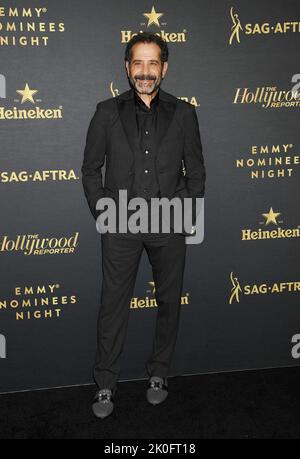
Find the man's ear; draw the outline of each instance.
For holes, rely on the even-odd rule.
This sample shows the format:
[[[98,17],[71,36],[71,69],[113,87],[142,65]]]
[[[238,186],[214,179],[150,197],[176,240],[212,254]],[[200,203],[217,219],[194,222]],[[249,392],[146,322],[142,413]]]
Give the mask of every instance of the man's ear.
[[[162,74],[163,72],[163,77],[165,77],[167,70],[168,66],[168,62],[164,62],[163,65],[163,69]]]
[[[128,69],[129,65],[128,61],[125,61],[125,67],[127,75],[128,78],[129,76],[129,67]]]

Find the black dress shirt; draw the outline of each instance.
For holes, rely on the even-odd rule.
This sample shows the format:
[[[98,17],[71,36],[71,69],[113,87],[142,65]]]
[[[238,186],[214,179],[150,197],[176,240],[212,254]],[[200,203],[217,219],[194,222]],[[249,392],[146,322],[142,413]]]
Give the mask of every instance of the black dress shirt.
[[[155,164],[156,152],[156,141],[158,117],[157,109],[159,102],[159,89],[157,93],[150,103],[150,109],[139,96],[135,90],[134,92],[136,115],[139,149],[138,155],[135,158],[134,169],[135,169],[133,189],[130,197],[141,197],[147,200],[149,204],[148,209],[148,234],[143,233],[143,238],[153,240],[153,237],[159,243],[168,241],[169,233],[161,233],[161,208],[159,214],[159,234],[155,233],[151,233],[151,212],[150,201],[152,197],[161,197]]]
[[[150,103],[150,108],[146,105],[139,95],[134,91],[135,96],[136,118],[139,143],[139,154],[135,159],[135,175],[133,193],[134,197],[138,196],[148,200],[153,197],[159,197],[160,195],[159,185],[157,177],[157,173],[155,168],[156,146],[157,123],[158,119],[157,114],[157,107],[159,103],[159,89],[157,93]]]

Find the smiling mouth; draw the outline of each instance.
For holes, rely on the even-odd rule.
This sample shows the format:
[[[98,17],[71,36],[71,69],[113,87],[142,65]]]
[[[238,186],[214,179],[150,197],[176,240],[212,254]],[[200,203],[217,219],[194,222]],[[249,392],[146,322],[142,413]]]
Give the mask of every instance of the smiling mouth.
[[[155,80],[153,79],[146,79],[136,78],[137,81],[144,82],[152,82]]]
[[[153,80],[137,80],[137,85],[145,87],[152,86],[154,84]]]

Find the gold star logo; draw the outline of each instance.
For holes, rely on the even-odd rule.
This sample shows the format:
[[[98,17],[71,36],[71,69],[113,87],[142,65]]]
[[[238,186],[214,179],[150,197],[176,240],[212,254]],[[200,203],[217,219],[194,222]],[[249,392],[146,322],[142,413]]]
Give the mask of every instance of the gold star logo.
[[[151,24],[155,24],[159,27],[160,27],[159,18],[165,13],[156,13],[154,6],[152,6],[152,9],[150,13],[143,13],[143,15],[148,19],[148,23],[147,26],[148,28]]]
[[[27,101],[29,101],[33,103],[35,103],[34,98],[33,100],[33,95],[37,93],[39,91],[37,90],[30,90],[30,89],[27,83],[26,82],[25,88],[22,90],[16,90],[16,92],[23,96],[22,97],[21,104],[22,104]]]
[[[269,213],[266,213],[262,214],[266,219],[266,226],[270,224],[271,223],[275,223],[273,224],[277,225],[277,219],[280,214],[281,213],[275,213],[271,206]]]

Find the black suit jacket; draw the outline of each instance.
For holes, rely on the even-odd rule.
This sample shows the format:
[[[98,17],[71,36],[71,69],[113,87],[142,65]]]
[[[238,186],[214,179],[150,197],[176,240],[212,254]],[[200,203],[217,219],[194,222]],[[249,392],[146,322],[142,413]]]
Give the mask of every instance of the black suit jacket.
[[[83,189],[91,212],[96,221],[101,211],[96,209],[96,204],[100,197],[109,196],[118,199],[118,190],[126,189],[129,194],[133,184],[134,166],[134,157],[139,153],[139,149],[133,88],[115,96],[97,103],[96,110],[90,122],[87,132],[83,163],[81,168]],[[160,101],[158,107],[158,122],[156,166],[161,195],[170,199],[177,196],[181,198],[188,197],[195,198],[204,196],[206,173],[204,163],[198,120],[195,107],[189,103],[181,100],[160,88]],[[193,225],[196,219],[195,204],[193,200]],[[105,184],[102,178],[102,168],[105,162]],[[183,163],[185,168],[185,176],[183,172]]]

